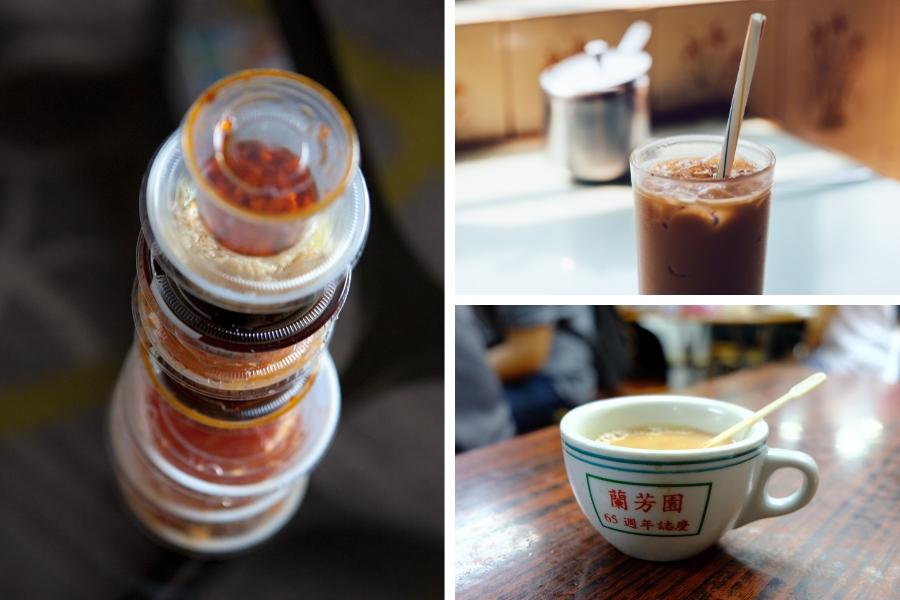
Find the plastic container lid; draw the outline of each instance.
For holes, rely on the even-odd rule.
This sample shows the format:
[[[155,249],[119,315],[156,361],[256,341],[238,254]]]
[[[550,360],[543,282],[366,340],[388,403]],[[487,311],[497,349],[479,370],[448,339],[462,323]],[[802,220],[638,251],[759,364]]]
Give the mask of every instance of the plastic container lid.
[[[359,146],[354,126],[346,110],[330,92],[310,79],[290,72],[269,69],[243,71],[218,81],[201,94],[188,111],[180,128],[181,147],[187,169],[196,186],[196,206],[199,219],[216,241],[236,253],[253,256],[270,256],[292,248],[309,233],[311,216],[341,197],[357,171],[359,159]]]
[[[224,210],[254,221],[291,220],[312,215],[341,196],[358,167],[359,149],[355,128],[345,109],[327,89],[306,77],[272,68],[240,72],[220,80],[203,92],[186,113],[181,129],[181,145],[188,171],[200,187],[200,193],[206,195]],[[265,159],[272,168],[265,171],[252,158]],[[230,193],[224,193],[219,184],[226,185]]]
[[[279,417],[302,401],[313,381],[324,349],[306,365],[304,369],[293,375],[287,380],[287,385],[279,387],[271,393],[243,396],[221,394],[214,396],[207,390],[198,390],[196,386],[186,385],[183,378],[178,378],[178,373],[161,358],[153,355],[149,349],[142,348],[141,354],[148,377],[159,395],[175,409],[190,419],[208,426],[224,428],[231,427],[239,428],[248,427]]]
[[[180,287],[177,280],[170,279],[157,261],[153,259],[144,240],[141,236],[138,243],[138,276],[145,279],[160,308],[168,311],[167,318],[190,337],[229,351],[256,353],[285,348],[298,343],[316,333],[336,316],[342,308],[350,289],[351,272],[347,271],[343,277],[326,285],[316,297],[309,298],[312,302],[287,310],[270,313],[250,313],[236,312],[206,302]]]
[[[369,227],[369,198],[362,174],[357,170],[349,185],[340,196],[306,220],[307,228],[302,239],[289,249],[271,256],[247,256],[227,249],[214,239],[199,217],[197,203],[199,185],[189,172],[182,153],[179,133],[175,132],[160,147],[145,177],[140,200],[142,230],[153,255],[169,276],[207,302],[235,311],[251,313],[272,312],[300,304],[320,292],[351,269],[359,258]]]
[[[177,517],[208,523],[227,523],[256,516],[284,498],[292,488],[286,487],[264,495],[242,498],[231,498],[226,496],[208,495],[183,487],[167,477],[152,464],[140,451],[125,420],[125,413],[120,397],[115,395],[116,401],[110,406],[110,437],[114,466],[120,478],[125,478],[143,496],[152,504]]]
[[[142,451],[159,470],[182,486],[201,493],[241,498],[263,494],[293,483],[303,476],[308,475],[322,457],[330,444],[338,423],[341,400],[340,388],[335,365],[327,353],[323,359],[319,374],[300,404],[304,411],[303,422],[310,428],[305,431],[302,444],[288,463],[261,481],[254,483],[215,483],[194,476],[175,466],[156,449],[151,441],[150,425],[140,413],[139,405],[143,403],[144,369],[135,347],[128,356],[113,402],[126,402],[127,423]]]
[[[151,513],[142,510],[128,499],[141,522],[150,532],[165,542],[187,552],[213,556],[227,555],[240,552],[265,541],[282,528],[296,512],[305,497],[308,479],[304,477],[291,487],[288,494],[263,515],[262,519],[258,518],[239,529],[238,533],[229,533],[225,535],[218,535],[207,533],[210,524],[196,521],[197,525],[191,526],[191,523],[183,523],[181,528],[173,526],[170,515],[164,514],[156,517]],[[227,527],[228,523],[220,529],[227,531],[234,527]],[[174,514],[176,519],[185,519]],[[191,535],[195,531],[202,531],[198,534]]]

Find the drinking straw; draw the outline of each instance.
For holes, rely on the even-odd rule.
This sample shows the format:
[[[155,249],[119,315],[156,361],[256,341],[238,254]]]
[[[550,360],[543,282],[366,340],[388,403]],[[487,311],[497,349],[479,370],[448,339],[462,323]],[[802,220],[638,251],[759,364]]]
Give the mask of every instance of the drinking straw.
[[[716,179],[725,179],[730,173],[734,160],[742,121],[750,89],[751,82],[757,58],[759,45],[762,35],[766,18],[763,14],[755,13],[751,15],[736,82],[724,140],[716,175]]]

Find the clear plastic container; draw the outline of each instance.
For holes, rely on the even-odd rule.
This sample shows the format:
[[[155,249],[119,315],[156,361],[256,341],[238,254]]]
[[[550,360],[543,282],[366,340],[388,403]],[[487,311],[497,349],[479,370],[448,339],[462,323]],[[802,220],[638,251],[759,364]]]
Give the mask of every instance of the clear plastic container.
[[[196,489],[170,477],[171,469],[160,469],[145,452],[128,417],[128,407],[139,399],[134,393],[135,374],[139,374],[140,363],[134,360],[136,349],[132,349],[114,393],[108,420],[110,447],[118,483],[125,500],[138,520],[150,534],[182,551],[204,555],[222,555],[241,551],[266,539],[280,528],[295,512],[304,496],[308,480],[308,473],[297,473],[293,479],[282,479],[281,485],[262,490],[232,490],[238,492],[223,494],[215,490]]]
[[[249,71],[230,77],[209,89],[192,107],[180,128],[160,147],[146,175],[141,196],[142,229],[153,254],[168,274],[205,301],[238,311],[256,313],[300,304],[351,269],[358,258],[368,230],[369,208],[366,186],[358,167],[358,146],[353,126],[344,110],[328,92],[306,78],[277,71]],[[264,154],[272,164],[301,166],[286,168],[297,177],[286,175],[281,167],[270,169],[242,168]],[[297,161],[270,156],[289,150]]]
[[[350,275],[328,286],[310,305],[280,313],[248,315],[220,309],[194,297],[171,281],[151,257],[147,245],[141,242],[138,247],[138,273],[132,297],[136,329],[142,344],[170,378],[199,393],[222,399],[253,399],[280,393],[293,386],[295,380],[309,375],[326,348],[339,312],[349,292]]]
[[[118,478],[119,486],[125,500],[142,525],[153,535],[180,550],[203,555],[232,554],[260,543],[278,531],[297,510],[305,494],[308,478],[304,477],[295,482],[287,495],[257,514],[227,521],[211,521],[196,518],[199,513],[193,515],[170,511],[168,507],[146,497],[126,478],[120,474]]]
[[[206,494],[233,498],[262,495],[283,487],[312,470],[326,451],[337,425],[340,405],[340,392],[336,371],[329,355],[325,353],[319,373],[304,391],[280,410],[258,419],[238,423],[211,419],[181,404],[154,375],[147,355],[136,344],[126,361],[121,378],[126,423],[142,454],[168,478],[186,488]]]
[[[309,475],[330,444],[338,423],[341,399],[337,373],[327,349],[334,324],[349,292],[351,271],[361,253],[369,227],[369,199],[360,170],[357,136],[348,114],[328,91],[303,76],[272,70],[240,72],[213,85],[192,105],[181,126],[158,149],[143,180],[139,203],[142,235],[138,242],[137,275],[131,298],[137,336],[116,384],[108,420],[110,447],[120,489],[133,514],[155,537],[185,552],[224,555],[252,546],[278,530],[294,512],[304,496]]]
[[[193,521],[222,522],[239,520],[259,514],[287,496],[291,488],[286,487],[263,494],[248,496],[230,496],[206,494],[184,486],[173,480],[153,464],[141,450],[131,428],[125,420],[125,404],[128,400],[120,394],[115,397],[110,409],[110,442],[118,477],[126,479],[130,485],[146,499],[170,514],[182,516]]]
[[[198,185],[197,196],[198,214],[213,236],[224,246],[240,254],[262,256],[276,254],[296,244],[308,229],[308,218],[342,195],[356,171],[359,159],[359,148],[354,126],[345,109],[330,92],[308,78],[291,73],[272,70],[243,71],[219,81],[201,94],[185,116],[181,129],[181,146],[188,172]]]

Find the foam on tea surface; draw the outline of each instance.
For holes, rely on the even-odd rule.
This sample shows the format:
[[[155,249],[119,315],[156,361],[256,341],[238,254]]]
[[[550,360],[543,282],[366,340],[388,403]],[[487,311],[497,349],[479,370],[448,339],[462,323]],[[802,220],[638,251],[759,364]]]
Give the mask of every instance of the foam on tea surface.
[[[706,159],[693,157],[695,158],[688,158],[670,159],[657,162],[650,166],[649,170],[653,173],[681,179],[715,179],[718,166],[718,158]],[[741,157],[737,157],[729,174],[728,179],[752,174],[760,170],[757,165]]]
[[[639,187],[642,194],[652,198],[656,201],[680,206],[684,203],[709,202],[718,204],[723,202],[745,201],[759,195],[764,186],[758,178],[739,179],[745,176],[751,175],[761,170],[759,166],[741,157],[737,158],[727,180],[715,179],[718,163],[718,157],[708,158],[686,157],[662,160],[644,165],[649,172],[663,177],[652,177],[643,181]]]
[[[696,449],[717,435],[685,426],[660,426],[653,425],[639,428],[615,430],[600,435],[595,441],[611,445],[634,448],[657,450],[681,450]]]

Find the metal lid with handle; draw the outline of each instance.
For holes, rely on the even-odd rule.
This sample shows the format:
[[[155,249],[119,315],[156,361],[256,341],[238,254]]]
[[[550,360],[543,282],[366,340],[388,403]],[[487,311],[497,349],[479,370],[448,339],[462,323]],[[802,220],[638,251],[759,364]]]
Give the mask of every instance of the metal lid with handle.
[[[649,39],[651,31],[650,25],[644,21],[636,21],[630,26],[616,48],[609,48],[607,42],[600,40],[594,40],[585,44],[585,52],[568,58],[546,69],[540,76],[541,87],[548,94],[555,97],[570,98],[606,92],[636,80],[648,72],[652,63],[651,56],[642,50]]]

